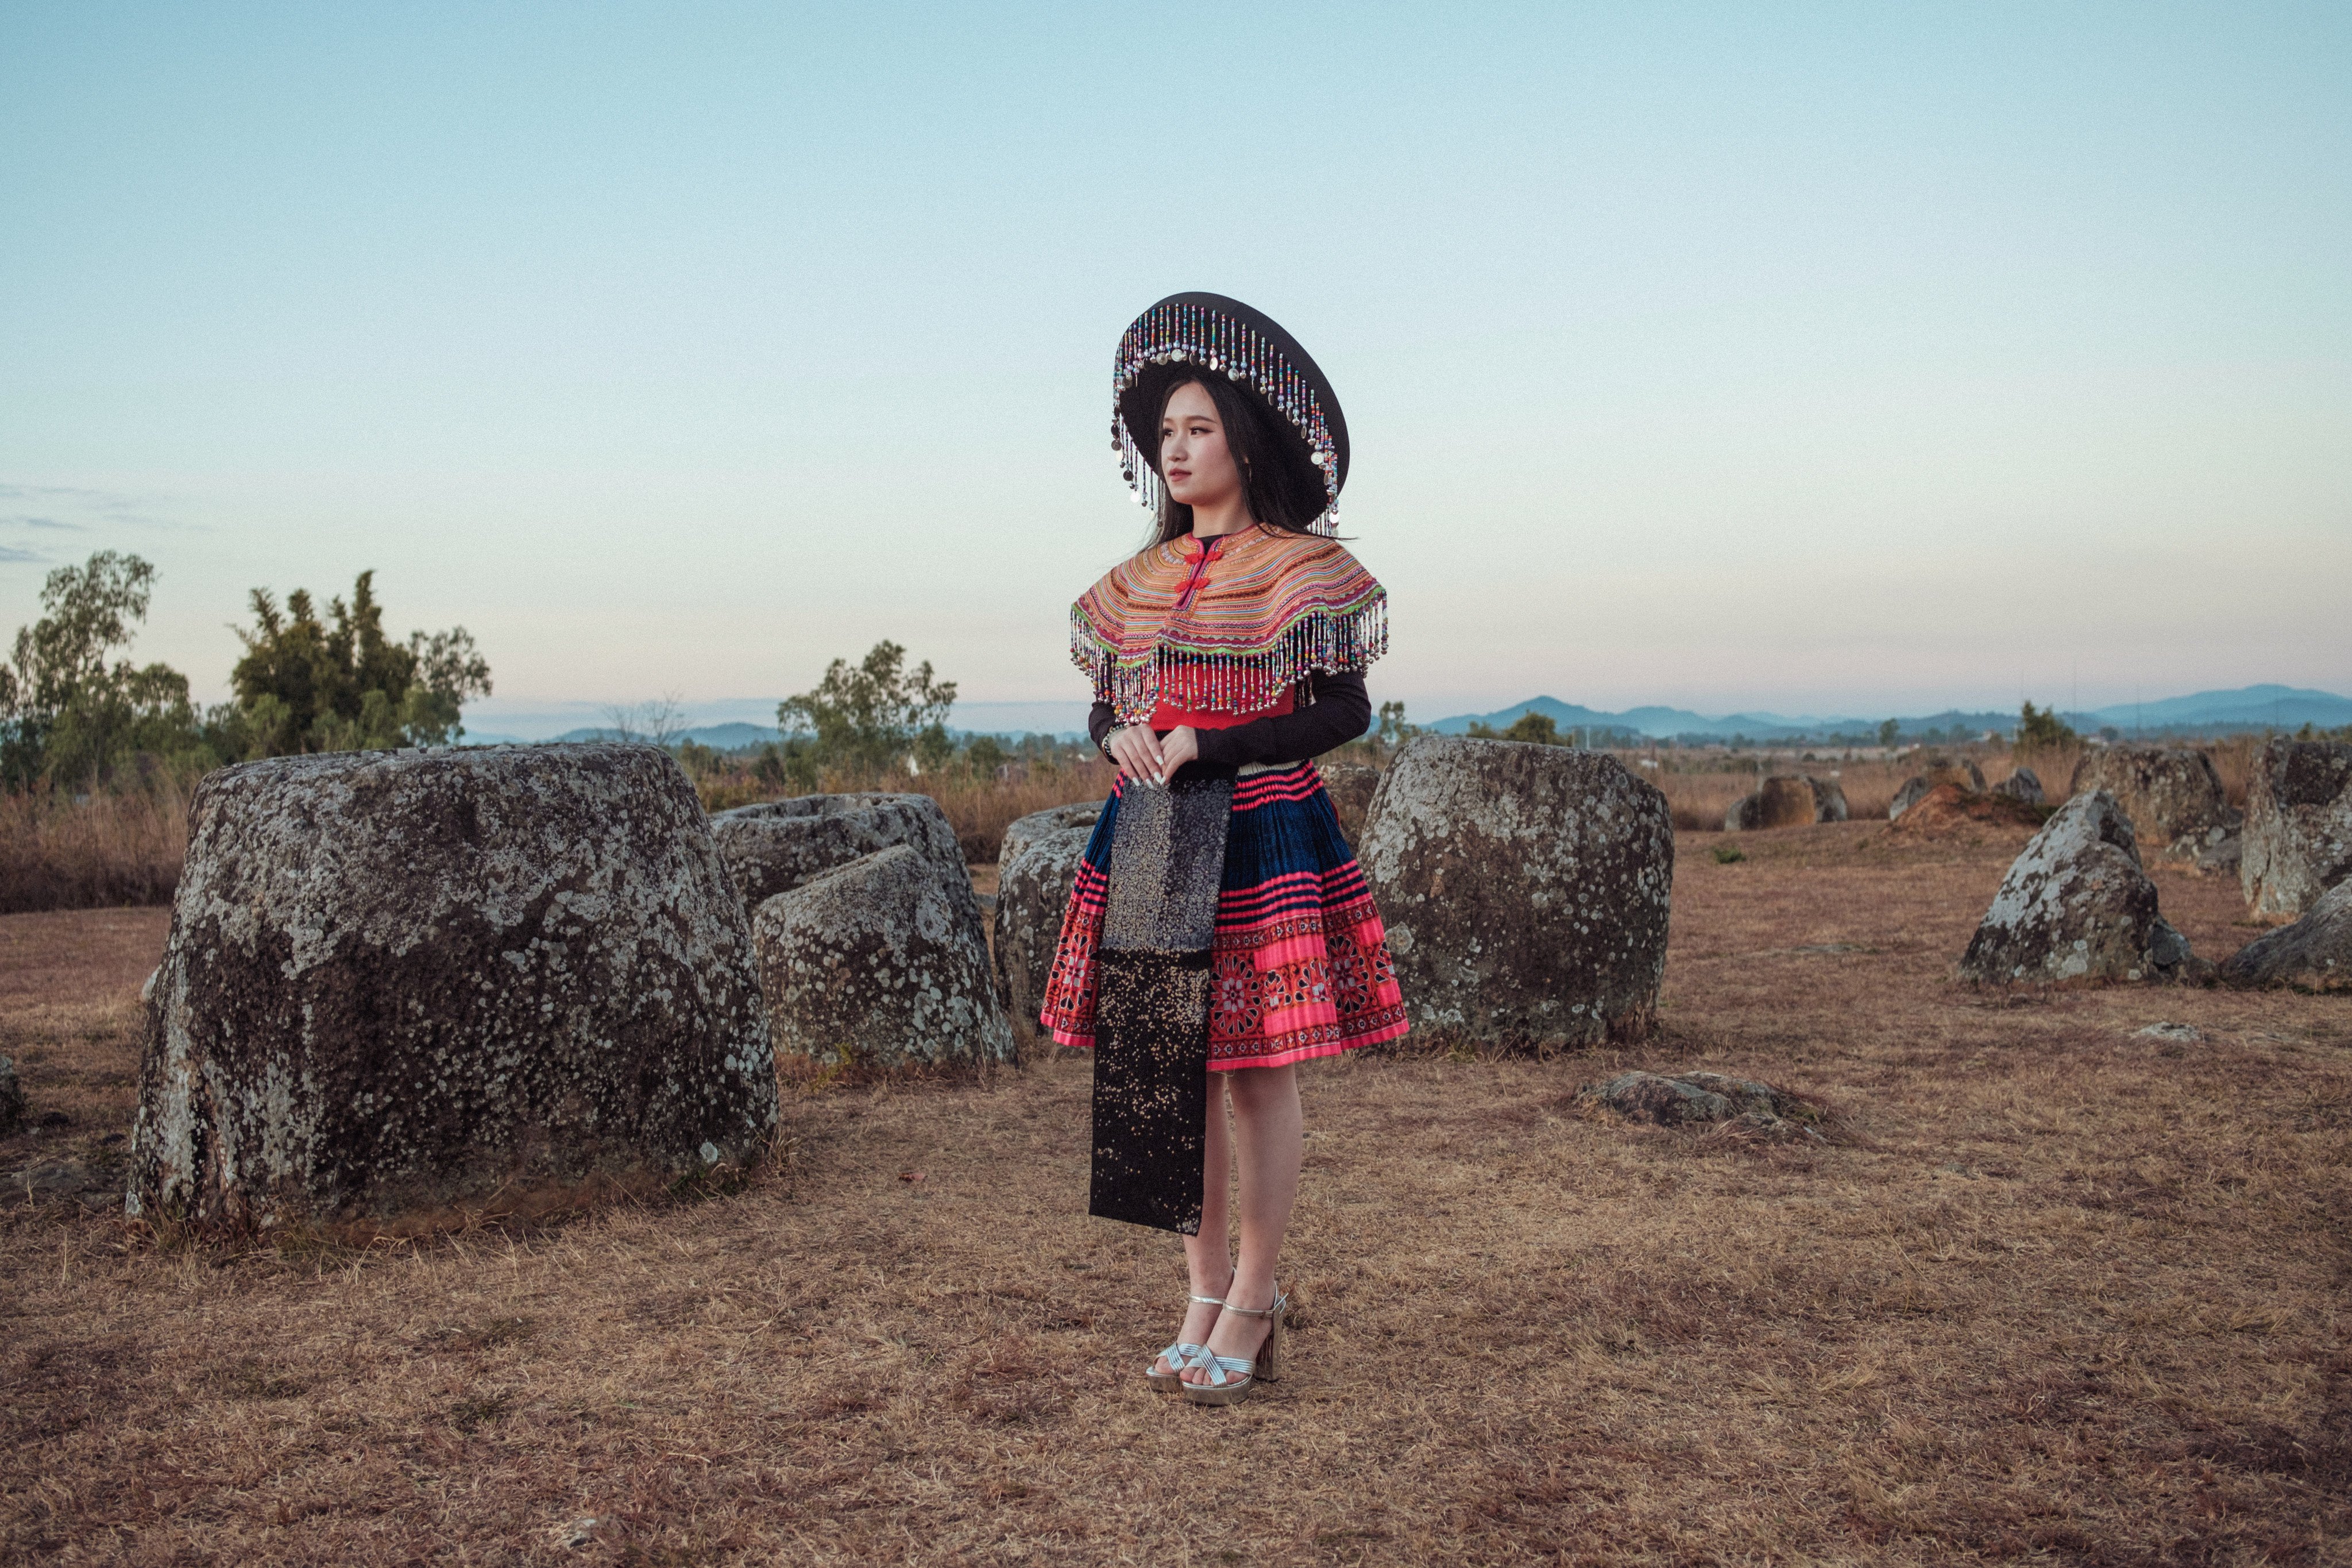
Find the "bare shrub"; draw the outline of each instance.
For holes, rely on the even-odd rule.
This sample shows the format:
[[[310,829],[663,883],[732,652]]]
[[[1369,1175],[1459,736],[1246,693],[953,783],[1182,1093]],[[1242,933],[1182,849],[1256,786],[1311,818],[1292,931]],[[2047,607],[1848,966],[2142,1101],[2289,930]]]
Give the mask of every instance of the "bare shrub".
[[[641,742],[667,749],[688,729],[688,717],[681,692],[672,690],[635,705],[607,705],[604,710],[607,721],[606,732],[614,739],[624,742]]]
[[[2256,756],[2271,738],[2267,735],[2240,734],[2204,744],[2201,748],[2211,761],[2222,784],[2228,804],[2238,810],[2244,810]]]

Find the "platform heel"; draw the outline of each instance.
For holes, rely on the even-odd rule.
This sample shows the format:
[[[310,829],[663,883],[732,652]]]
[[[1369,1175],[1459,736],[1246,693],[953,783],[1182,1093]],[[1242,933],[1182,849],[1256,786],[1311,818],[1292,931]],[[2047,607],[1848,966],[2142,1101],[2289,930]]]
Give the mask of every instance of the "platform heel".
[[[1223,1311],[1244,1316],[1270,1318],[1267,1333],[1255,1358],[1223,1357],[1202,1350],[1205,1360],[1194,1363],[1208,1370],[1208,1383],[1181,1384],[1186,1400],[1202,1405],[1225,1405],[1241,1403],[1260,1382],[1272,1382],[1278,1376],[1289,1298],[1277,1288],[1274,1301],[1265,1309],[1242,1309],[1227,1303]]]

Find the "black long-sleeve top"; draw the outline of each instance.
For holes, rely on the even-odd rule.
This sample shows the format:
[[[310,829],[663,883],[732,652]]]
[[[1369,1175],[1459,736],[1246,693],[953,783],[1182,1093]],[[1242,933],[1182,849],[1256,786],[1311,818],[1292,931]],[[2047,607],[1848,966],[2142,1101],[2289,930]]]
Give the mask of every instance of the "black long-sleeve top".
[[[1196,730],[1200,759],[1184,771],[1198,769],[1201,776],[1219,776],[1247,763],[1276,764],[1298,762],[1319,755],[1363,734],[1369,729],[1372,711],[1361,673],[1312,674],[1301,679],[1294,691],[1294,710],[1225,728]],[[1089,733],[1098,750],[1116,723],[1111,705],[1097,701],[1090,710]]]

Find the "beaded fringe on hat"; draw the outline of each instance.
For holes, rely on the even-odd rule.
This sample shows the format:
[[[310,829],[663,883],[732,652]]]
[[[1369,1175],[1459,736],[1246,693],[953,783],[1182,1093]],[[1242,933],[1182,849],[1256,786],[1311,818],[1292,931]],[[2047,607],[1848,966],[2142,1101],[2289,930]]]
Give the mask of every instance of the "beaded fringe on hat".
[[[1149,310],[1123,333],[1115,363],[1113,408],[1151,364],[1195,363],[1257,391],[1302,437],[1309,448],[1309,459],[1321,471],[1327,507],[1310,527],[1326,537],[1338,531],[1339,455],[1328,416],[1313,385],[1276,342],[1247,324],[1202,304],[1169,301]],[[1112,435],[1124,476],[1141,504],[1157,513],[1161,499],[1161,479],[1146,458],[1122,415],[1115,412]]]

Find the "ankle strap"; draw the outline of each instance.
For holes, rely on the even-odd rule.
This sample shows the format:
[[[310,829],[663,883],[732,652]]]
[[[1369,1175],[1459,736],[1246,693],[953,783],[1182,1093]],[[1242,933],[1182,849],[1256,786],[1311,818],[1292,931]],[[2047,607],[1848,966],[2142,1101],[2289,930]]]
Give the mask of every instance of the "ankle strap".
[[[1190,1295],[1189,1300],[1194,1303],[1216,1305],[1222,1307],[1226,1306],[1223,1299],[1195,1295]]]
[[[1271,1317],[1281,1311],[1286,1304],[1287,1297],[1277,1289],[1274,1300],[1266,1309],[1246,1309],[1226,1304],[1224,1310],[1237,1315]]]

